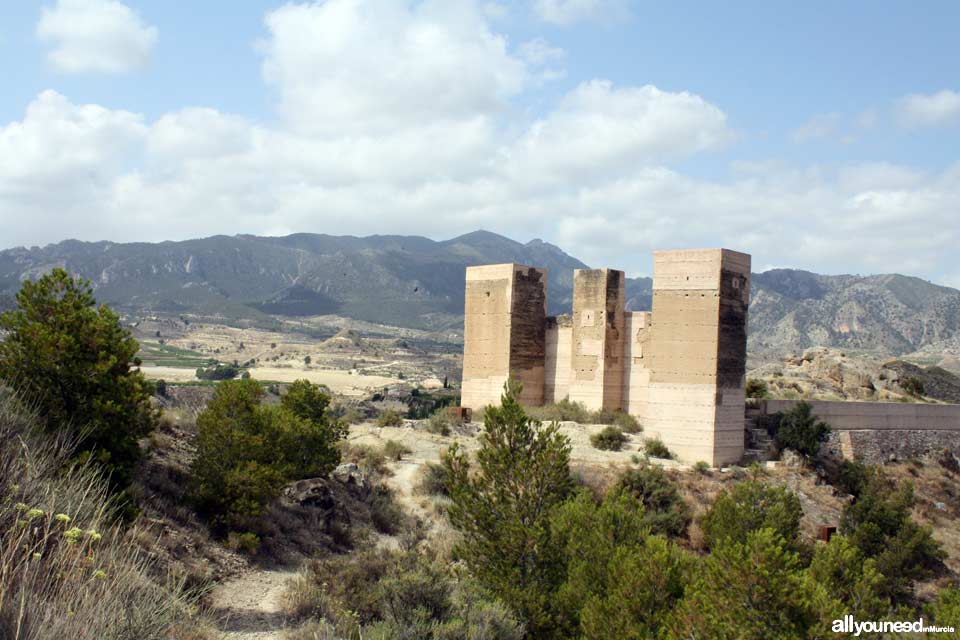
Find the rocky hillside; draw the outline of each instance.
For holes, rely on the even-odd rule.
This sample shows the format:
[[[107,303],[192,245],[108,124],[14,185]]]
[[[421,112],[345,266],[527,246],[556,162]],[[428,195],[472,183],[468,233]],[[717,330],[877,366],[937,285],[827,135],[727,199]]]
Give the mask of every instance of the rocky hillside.
[[[753,275],[750,320],[749,350],[754,358],[764,359],[775,358],[784,353],[801,351],[811,346],[829,346],[884,355],[912,354],[934,365],[947,357],[946,365],[955,366],[957,362],[948,355],[960,355],[960,291],[932,284],[921,279],[896,274],[868,276],[826,276],[803,271],[779,269]]]
[[[776,398],[801,399],[924,402],[960,403],[960,377],[937,366],[922,367],[902,360],[885,360],[848,354],[842,350],[818,347],[808,349],[800,355],[787,356],[783,361],[760,366],[748,372],[748,379],[762,380],[767,386],[770,396]]]
[[[587,266],[555,246],[536,239],[525,244],[479,230],[444,242],[417,236],[376,236],[364,237],[299,234],[284,237],[226,236],[157,244],[67,241],[41,248],[18,248],[0,251],[0,308],[7,305],[22,281],[58,265],[92,280],[99,299],[131,313],[189,314],[267,322],[271,316],[308,316],[333,314],[376,323],[431,329],[458,329],[462,323],[464,269],[470,265],[510,261],[547,267],[549,275],[549,313],[569,312],[572,296],[572,271]],[[913,361],[960,369],[960,291],[903,275],[828,276],[802,271],[781,269],[753,275],[749,346],[753,363],[770,362],[814,346],[830,346],[887,357],[909,355]],[[642,310],[651,308],[652,279],[631,277],[626,282],[627,309]]]

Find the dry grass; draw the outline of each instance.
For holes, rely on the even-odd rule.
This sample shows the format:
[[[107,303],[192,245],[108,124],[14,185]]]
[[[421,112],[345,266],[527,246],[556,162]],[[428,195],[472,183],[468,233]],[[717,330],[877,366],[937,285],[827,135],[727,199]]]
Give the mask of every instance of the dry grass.
[[[113,522],[113,513],[103,480],[89,467],[64,468],[70,447],[34,433],[33,416],[11,394],[0,389],[0,600],[0,637],[21,640],[46,638],[97,639],[165,639],[175,637],[198,637],[194,631],[191,603],[176,584],[159,584],[149,578],[150,563],[133,540],[139,528],[119,529]],[[189,629],[192,635],[177,635]]]

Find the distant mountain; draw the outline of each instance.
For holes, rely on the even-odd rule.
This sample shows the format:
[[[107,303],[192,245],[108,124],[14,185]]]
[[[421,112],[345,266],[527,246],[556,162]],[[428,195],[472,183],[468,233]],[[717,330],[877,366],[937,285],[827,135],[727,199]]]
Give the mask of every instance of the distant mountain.
[[[828,346],[891,355],[916,353],[927,354],[935,361],[943,354],[960,354],[960,291],[915,278],[896,274],[865,276],[826,276],[799,270],[777,269],[753,275],[750,314],[749,352],[756,357],[775,357],[787,352],[798,353],[811,346]]]
[[[99,300],[128,312],[191,313],[228,318],[264,319],[270,315],[298,316],[332,314],[398,326],[436,327],[458,326],[462,321],[465,267],[472,265],[510,261],[547,267],[550,312],[561,312],[571,306],[573,270],[587,266],[551,244],[538,240],[523,244],[489,232],[479,231],[442,242],[416,236],[372,236],[363,238],[298,233],[287,237],[221,236],[179,242],[145,243],[80,242],[71,240],[41,248],[0,250],[0,295],[15,292],[25,278],[34,278],[58,265],[91,280]]]
[[[551,314],[570,312],[573,270],[587,266],[555,246],[537,239],[524,244],[490,232],[478,231],[440,242],[417,236],[377,236],[363,237],[297,234],[284,237],[220,236],[179,242],[129,243],[67,241],[41,248],[18,248],[0,251],[0,301],[7,301],[25,278],[34,278],[57,265],[92,280],[98,299],[130,313],[182,313],[266,322],[273,316],[339,315],[384,324],[428,328],[459,328],[462,322],[464,269],[471,265],[514,261],[548,268],[548,310]],[[779,269],[753,275],[748,348],[755,360],[770,360],[814,346],[828,346],[887,355],[928,354],[932,364],[943,354],[960,354],[960,291],[903,275],[827,276],[796,270]],[[652,279],[628,278],[626,285],[628,310],[650,309]]]

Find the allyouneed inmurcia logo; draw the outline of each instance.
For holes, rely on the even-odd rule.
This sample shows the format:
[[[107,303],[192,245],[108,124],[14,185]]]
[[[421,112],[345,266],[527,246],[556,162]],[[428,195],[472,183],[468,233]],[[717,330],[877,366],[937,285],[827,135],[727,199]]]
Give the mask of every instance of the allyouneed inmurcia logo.
[[[840,619],[833,620],[832,631],[836,633],[849,633],[856,637],[864,633],[908,633],[913,632],[942,633],[955,633],[954,627],[945,626],[927,626],[924,622],[922,617],[916,621],[856,621],[853,615],[847,615]]]

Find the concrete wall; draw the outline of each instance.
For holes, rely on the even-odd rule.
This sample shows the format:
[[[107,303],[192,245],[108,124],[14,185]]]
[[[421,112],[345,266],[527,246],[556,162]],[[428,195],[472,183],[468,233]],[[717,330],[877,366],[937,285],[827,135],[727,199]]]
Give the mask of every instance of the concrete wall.
[[[943,430],[960,432],[960,405],[944,405],[915,403],[816,401],[809,401],[814,413],[821,419],[829,423],[834,430],[907,430],[912,431]],[[796,405],[798,401],[786,400],[765,400],[765,413],[774,413],[787,410]]]
[[[572,317],[568,315],[553,317],[548,317],[546,323],[546,358],[544,389],[544,403],[554,403],[568,397],[571,369]]]
[[[868,463],[880,463],[892,459],[904,459],[947,448],[960,453],[960,405],[941,405],[871,402],[810,401],[813,413],[832,427],[832,433],[825,447],[826,454],[847,459],[859,459]],[[790,410],[798,401],[784,400],[766,400],[759,403],[762,413],[770,414]]]
[[[589,409],[594,410],[603,408],[618,410],[622,408],[624,312],[624,275],[622,271],[607,269],[584,269],[574,271],[574,285],[571,372],[569,387],[570,401],[581,402]]]
[[[524,385],[521,401],[534,405],[543,403],[545,348],[546,271],[541,269],[508,263],[467,268],[466,275],[462,405],[477,410],[489,404],[499,404],[505,381],[512,377]]]

